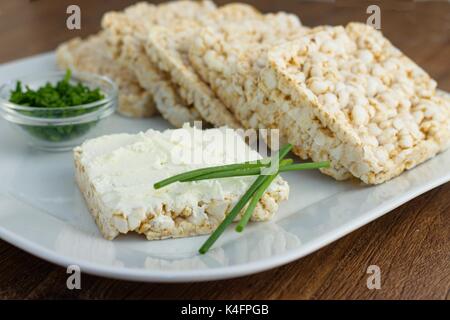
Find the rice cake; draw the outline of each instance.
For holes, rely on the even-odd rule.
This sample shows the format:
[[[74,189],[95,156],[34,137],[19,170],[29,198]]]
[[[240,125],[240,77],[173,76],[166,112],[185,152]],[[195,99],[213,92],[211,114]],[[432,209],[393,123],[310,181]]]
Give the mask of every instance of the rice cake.
[[[296,137],[296,142],[302,145],[304,155],[316,160],[330,160],[334,169],[345,168],[354,176],[369,184],[381,183],[392,178],[430,158],[447,148],[450,142],[450,106],[448,98],[436,93],[436,82],[423,70],[391,44],[380,32],[367,25],[359,23],[351,23],[344,27],[315,28],[308,35],[271,50],[268,55],[268,64],[262,74],[256,101],[264,102],[264,111],[277,106],[285,106],[281,116],[294,124],[286,134],[290,137]],[[316,128],[309,126],[312,119],[318,119],[324,128]]]
[[[308,158],[299,145],[297,136],[292,137],[286,135],[290,128],[295,125],[290,117],[285,122],[280,116],[283,105],[262,109],[265,101],[258,101],[258,80],[262,71],[267,64],[267,52],[276,45],[300,37],[308,32],[308,28],[302,26],[297,16],[281,13],[264,15],[263,19],[248,20],[241,23],[225,23],[215,28],[205,28],[199,35],[197,39],[190,48],[189,59],[196,70],[200,75],[210,86],[241,123],[246,128],[260,128],[279,129],[280,138],[285,141],[290,141],[294,146],[294,152],[304,158]],[[345,179],[351,176],[345,168],[341,168],[334,176],[340,179]],[[317,119],[311,119],[311,126],[322,126]],[[295,134],[299,135],[301,131],[296,130]]]
[[[168,130],[161,132],[152,130],[134,135],[128,134],[114,134],[88,140],[74,150],[76,181],[103,236],[107,239],[113,239],[121,233],[136,232],[145,235],[149,240],[192,236],[210,233],[217,228],[238,200],[257,178],[253,176],[224,178],[184,183],[178,182],[157,190],[152,187],[154,183],[173,175],[203,167],[237,163],[256,160],[261,158],[259,154],[250,148],[236,131],[226,128],[201,130],[185,125],[182,129]],[[253,212],[252,221],[265,221],[271,218],[277,210],[279,202],[287,199],[289,192],[289,185],[281,177],[277,177],[268,189]]]
[[[117,63],[107,52],[104,33],[100,33],[84,39],[75,38],[59,45],[56,51],[56,57],[59,68],[64,69],[70,68],[75,71],[93,73],[106,76],[116,82],[119,90],[119,101],[118,112],[124,115],[134,117],[144,117],[151,116],[157,112],[151,94],[139,85],[139,83],[135,76],[128,68]]]
[[[202,27],[218,25],[227,21],[245,22],[245,21],[259,18],[263,16],[251,6],[240,4],[231,4],[219,8],[193,24],[189,23],[186,25],[178,22],[162,27],[156,27],[151,29],[147,40],[146,51],[154,63],[162,70],[170,75],[171,82],[176,84],[179,88],[179,93],[188,104],[192,104],[206,121],[216,126],[220,126],[225,125],[236,128],[241,126],[230,111],[216,96],[209,86],[200,79],[191,64],[188,57],[188,51],[190,46],[195,40]]]
[[[148,32],[156,26],[170,24],[176,21],[185,25],[194,23],[216,8],[211,1],[175,1],[159,5],[155,5],[142,2],[128,7],[123,12],[107,12],[102,19],[102,26],[107,36],[109,50],[123,64],[133,71],[142,87],[146,88],[154,97],[156,107],[167,121],[177,127],[186,122],[192,122],[202,119],[197,111],[180,97],[177,86],[170,81],[170,77],[151,62],[147,55],[143,46],[146,40]]]
[[[189,54],[189,59],[196,71],[209,85],[240,122],[247,128],[255,128],[260,127],[260,122],[256,119],[257,114],[253,108],[248,102],[254,93],[260,70],[265,66],[265,53],[273,46],[303,34],[308,29],[301,25],[300,21],[296,16],[282,13],[270,14],[262,16],[258,19],[250,19],[237,23],[233,22],[223,23],[215,27],[204,28],[190,47]]]

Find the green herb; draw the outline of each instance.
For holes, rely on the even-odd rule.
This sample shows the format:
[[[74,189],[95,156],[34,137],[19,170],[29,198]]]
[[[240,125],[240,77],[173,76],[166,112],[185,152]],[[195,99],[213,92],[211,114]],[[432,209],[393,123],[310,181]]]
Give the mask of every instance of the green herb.
[[[261,167],[257,168],[251,169],[244,169],[228,170],[210,173],[196,176],[189,178],[183,179],[177,181],[184,182],[198,181],[202,180],[215,179],[232,177],[257,175],[261,174]],[[304,170],[316,169],[325,168],[329,167],[329,161],[324,161],[322,162],[314,162],[308,163],[292,164],[288,163],[284,164],[280,163],[278,171],[279,172],[297,171]]]
[[[281,172],[324,168],[329,167],[330,163],[328,161],[320,162],[296,164],[292,164],[293,159],[283,159],[291,149],[293,145],[287,144],[280,149],[277,154],[279,165],[276,173],[269,175],[261,175],[261,170],[271,166],[270,158],[262,160],[237,164],[218,166],[199,169],[183,173],[158,182],[154,184],[154,188],[158,189],[176,182],[187,182],[240,176],[259,175],[250,187],[239,200],[230,212],[202,246],[198,251],[202,254],[206,253],[215,242],[241,211],[248,202],[249,204],[235,230],[241,233],[251,217],[254,210],[266,190],[277,176]]]
[[[203,254],[207,252],[209,249],[215,242],[225,230],[233,221],[236,217],[253,195],[256,190],[258,189],[265,177],[266,176],[259,176],[246,192],[240,199],[222,222],[216,229],[202,246],[199,250],[199,253]]]
[[[80,82],[74,84],[70,83],[71,75],[71,71],[67,70],[64,78],[55,84],[47,83],[36,90],[31,89],[28,85],[23,88],[21,81],[17,81],[15,90],[12,89],[9,101],[19,105],[33,107],[34,111],[18,110],[23,114],[33,117],[46,118],[66,118],[78,116],[97,110],[99,107],[84,109],[68,109],[64,107],[78,106],[98,101],[105,97],[99,88],[91,89]],[[38,138],[49,141],[62,141],[71,139],[80,136],[89,130],[97,121],[73,125],[68,125],[38,126],[22,125],[23,128]]]
[[[264,182],[267,176],[260,175],[241,198],[235,206],[218,227],[211,235],[202,246],[199,250],[199,253],[202,254],[206,253],[209,249],[215,242],[225,230],[234,220],[235,218],[247,203],[253,196],[258,189]],[[287,144],[281,148],[278,152],[278,157],[281,164],[282,160],[290,150],[293,146],[291,144]]]
[[[260,186],[255,192],[249,204],[240,221],[236,227],[236,231],[241,232],[242,232],[252,215],[254,210],[256,207],[259,201],[265,192],[266,190],[277,176],[278,176],[278,171],[276,174],[265,176]]]
[[[22,84],[19,80],[16,84],[15,90],[11,91],[10,102],[20,105],[41,108],[60,108],[72,106],[76,106],[91,103],[103,99],[104,97],[99,88],[92,90],[80,82],[76,84],[70,84],[71,71],[67,70],[64,78],[54,85],[47,83],[36,90],[30,89],[27,85],[25,90],[22,89]]]
[[[236,164],[218,166],[199,169],[176,175],[166,179],[160,181],[154,184],[154,189],[159,189],[166,186],[179,181],[191,181],[191,179],[204,175],[217,173],[222,172],[228,172],[238,170],[242,170],[254,168],[259,168],[269,166],[271,163],[263,160],[252,161]]]

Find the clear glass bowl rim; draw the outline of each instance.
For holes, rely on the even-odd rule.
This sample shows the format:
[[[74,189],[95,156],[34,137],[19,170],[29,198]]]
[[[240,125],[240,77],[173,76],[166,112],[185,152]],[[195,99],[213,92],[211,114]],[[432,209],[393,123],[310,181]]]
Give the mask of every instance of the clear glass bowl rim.
[[[10,116],[21,118],[30,124],[34,123],[39,124],[55,124],[78,123],[89,121],[93,118],[95,118],[100,114],[109,114],[108,109],[114,108],[118,93],[117,85],[108,77],[90,73],[80,72],[73,72],[72,76],[76,78],[80,77],[86,79],[85,81],[81,80],[79,81],[83,83],[91,81],[103,81],[107,84],[108,90],[103,92],[106,98],[86,104],[74,106],[55,108],[39,108],[31,106],[24,106],[13,103],[3,98],[4,92],[19,80],[26,84],[26,82],[35,79],[50,79],[54,77],[59,77],[63,78],[66,73],[65,71],[57,71],[48,73],[27,76],[8,81],[0,85],[0,108]],[[52,112],[60,112],[68,110],[86,110],[100,106],[102,106],[98,110],[81,114],[77,116],[62,118],[57,118],[35,117],[23,114],[17,111],[28,111],[32,113],[41,111]]]

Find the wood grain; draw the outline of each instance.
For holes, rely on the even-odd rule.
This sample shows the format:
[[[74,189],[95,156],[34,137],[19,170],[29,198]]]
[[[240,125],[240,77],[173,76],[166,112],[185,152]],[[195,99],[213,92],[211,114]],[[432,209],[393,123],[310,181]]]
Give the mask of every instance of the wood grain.
[[[101,298],[124,299],[136,298],[159,299],[171,298],[182,299],[344,299],[450,299],[450,182],[411,201],[379,219],[324,248],[304,258],[281,267],[255,275],[236,279],[204,283],[182,284],[147,284],[113,280],[87,275],[82,275],[82,290],[71,291],[66,288],[66,273],[64,269],[34,257],[0,240],[0,298],[50,299],[55,298]],[[350,21],[366,21],[366,9],[369,4],[379,4],[382,10],[382,30],[390,40],[438,80],[440,88],[450,91],[450,4],[445,1],[416,2],[412,1],[300,1],[282,0],[276,1],[248,1],[263,11],[282,10],[297,13],[305,25],[333,24],[344,24]],[[3,0],[0,4],[0,63],[54,49],[58,43],[75,36],[84,36],[98,30],[101,16],[105,11],[122,8],[134,1],[123,0],[101,1]],[[79,4],[82,11],[82,28],[79,32],[65,29],[66,9],[68,4]],[[367,267],[373,264],[380,266],[382,273],[382,290],[368,290],[366,286]]]

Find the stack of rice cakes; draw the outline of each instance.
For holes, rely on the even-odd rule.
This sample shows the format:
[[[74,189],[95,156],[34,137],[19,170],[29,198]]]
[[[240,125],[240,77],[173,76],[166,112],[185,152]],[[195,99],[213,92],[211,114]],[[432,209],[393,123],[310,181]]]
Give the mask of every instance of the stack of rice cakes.
[[[294,153],[303,158],[318,161],[329,160],[332,166],[321,171],[339,180],[355,177],[369,184],[381,183],[396,176],[446,149],[450,140],[450,100],[448,95],[436,89],[436,82],[424,71],[392,45],[379,31],[360,23],[351,23],[344,27],[323,26],[314,28],[303,27],[297,16],[285,13],[263,14],[246,4],[232,4],[217,8],[211,1],[177,1],[158,5],[139,3],[119,12],[106,13],[102,22],[103,30],[100,35],[108,52],[108,61],[130,74],[130,78],[154,100],[139,113],[149,115],[156,109],[173,125],[178,127],[187,122],[202,120],[214,126],[279,129],[282,140],[294,144]]]

